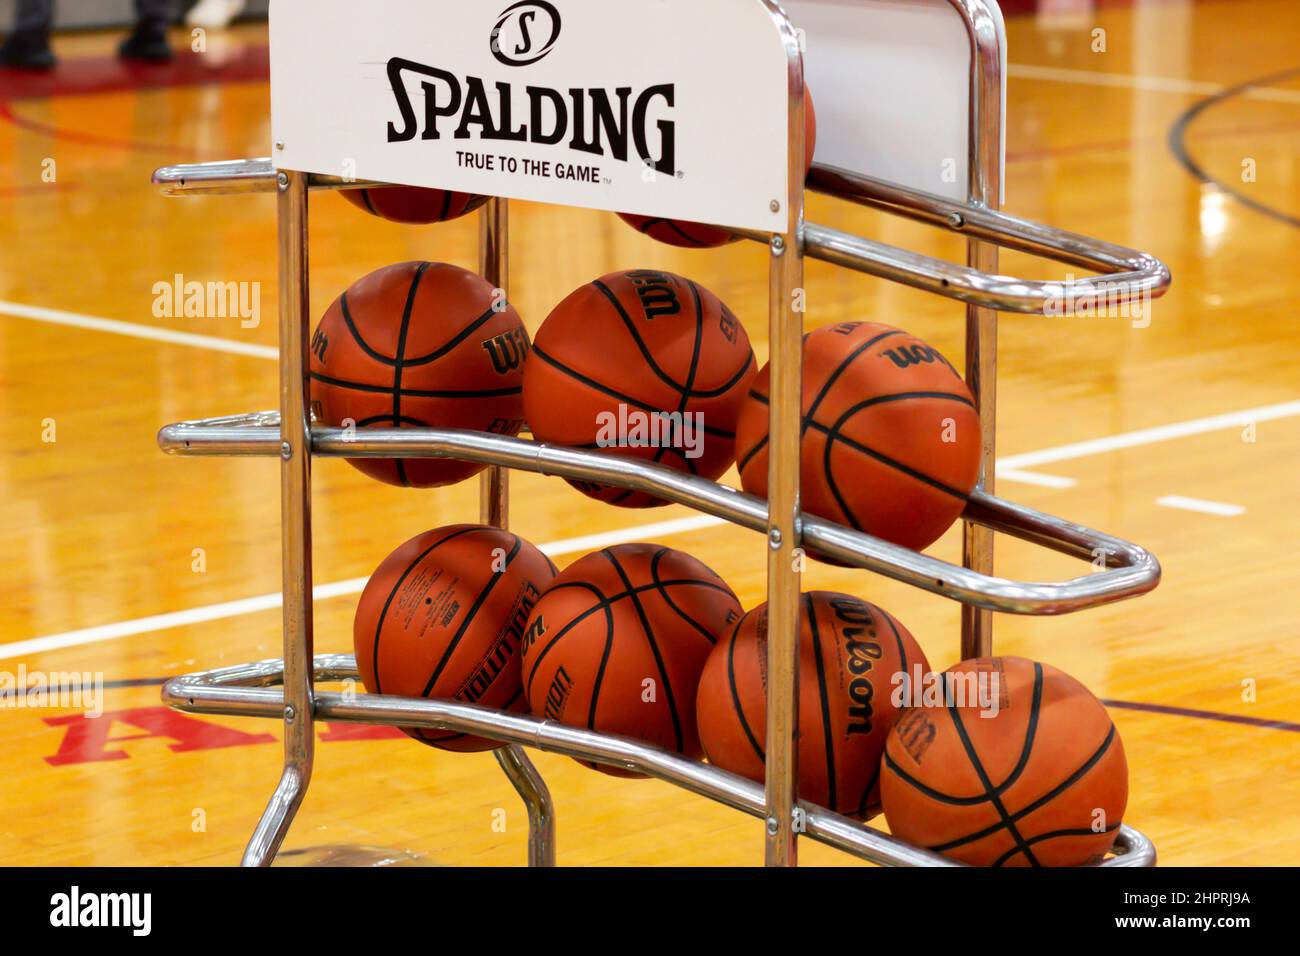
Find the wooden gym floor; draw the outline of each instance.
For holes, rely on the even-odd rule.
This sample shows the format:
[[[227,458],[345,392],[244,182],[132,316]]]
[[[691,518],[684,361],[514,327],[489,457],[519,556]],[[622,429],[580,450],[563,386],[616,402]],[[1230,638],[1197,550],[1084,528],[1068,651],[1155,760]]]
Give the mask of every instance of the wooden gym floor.
[[[1300,12],[1290,0],[1169,1],[1043,19],[1010,16],[1008,211],[1154,252],[1171,265],[1176,285],[1142,329],[1123,319],[1004,317],[1001,329],[1001,493],[1144,544],[1163,560],[1164,584],[1148,598],[1062,619],[999,619],[996,649],[1047,660],[1076,675],[1110,703],[1132,767],[1128,821],[1152,837],[1167,865],[1300,863],[1300,568],[1296,465],[1300,451],[1300,325],[1294,319],[1300,288],[1300,72]],[[271,198],[162,200],[147,185],[155,165],[265,155],[269,139],[262,27],[243,26],[201,57],[145,74],[164,85],[144,89],[116,69],[108,34],[58,38],[63,68],[53,81],[0,80],[0,404],[5,422],[0,477],[0,672],[103,672],[105,720],[66,710],[0,710],[0,864],[227,864],[236,862],[279,772],[276,723],[176,715],[158,704],[164,676],[279,654],[277,465],[271,461],[168,460],[154,447],[162,423],[275,406],[275,213]],[[516,865],[524,860],[525,815],[490,755],[439,754],[383,732],[321,729],[314,783],[286,847],[371,846],[407,851],[436,864]],[[558,803],[559,859],[564,864],[756,864],[762,856],[760,823],[657,783],[614,780],[545,754],[537,758]],[[512,298],[533,329],[571,288],[610,269],[648,265],[686,273],[716,291],[741,317],[765,358],[765,253],[752,243],[713,253],[679,252],[643,239],[606,213],[514,206]],[[347,651],[358,580],[412,533],[476,515],[476,484],[430,494],[378,486],[337,461],[316,466],[316,582],[336,586],[317,603],[318,651]],[[600,543],[586,536],[656,540],[693,552],[728,578],[748,608],[762,599],[762,547],[749,532],[698,523],[636,530],[689,517],[683,509],[631,513],[601,508],[555,480],[515,477],[514,528],[566,563]],[[385,263],[419,257],[475,265],[474,221],[416,230],[371,220],[333,196],[313,202],[313,308],[317,314],[354,278]],[[860,318],[904,325],[959,360],[963,310],[951,302],[812,263],[809,268],[810,324]],[[813,565],[805,586],[855,591],[897,613],[940,667],[957,657],[958,606],[867,574]],[[153,317],[153,283],[186,279],[261,283],[262,322]],[[814,198],[811,219],[954,259],[963,253],[954,237]],[[1080,564],[1001,540],[1000,573],[1049,580],[1078,573]],[[1004,253],[1004,272],[1061,276],[1067,270]],[[1170,148],[1169,129],[1200,104],[1182,139],[1194,175]],[[848,859],[804,840],[803,861],[835,864]],[[933,550],[955,560],[955,533]],[[1092,52],[1094,27],[1105,30],[1106,52]],[[169,332],[210,337],[184,345]]]

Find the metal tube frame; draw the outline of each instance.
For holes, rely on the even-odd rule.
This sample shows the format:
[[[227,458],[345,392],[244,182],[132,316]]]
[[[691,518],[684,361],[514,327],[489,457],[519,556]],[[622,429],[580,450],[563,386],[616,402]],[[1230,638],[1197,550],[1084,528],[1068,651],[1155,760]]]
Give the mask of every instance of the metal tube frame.
[[[649,775],[724,805],[763,819],[768,813],[764,787],[745,778],[634,739],[599,733],[527,715],[502,712],[449,700],[318,691],[315,698],[319,717],[332,721],[425,728],[466,733]],[[162,701],[187,712],[257,717],[276,716],[283,700],[275,686],[283,680],[283,662],[271,659],[173,678],[163,687]],[[869,862],[885,865],[959,867],[963,864],[906,843],[815,804],[799,802],[802,834]],[[1155,847],[1139,832],[1123,824],[1117,838],[1113,856],[1098,865],[1105,867],[1153,866]],[[315,659],[315,680],[320,683],[356,680],[357,671],[353,655],[318,655]]]
[[[521,747],[531,746],[646,773],[766,820],[765,861],[770,866],[795,866],[800,833],[873,862],[903,866],[956,864],[799,799],[797,783],[798,605],[802,546],[962,602],[962,658],[992,653],[992,612],[1060,614],[1137,595],[1156,587],[1161,572],[1155,558],[1134,544],[993,497],[996,420],[996,311],[1044,312],[1050,303],[1104,294],[1114,303],[1165,292],[1169,271],[1151,256],[999,213],[1002,169],[1002,55],[996,21],[985,0],[947,0],[962,18],[970,40],[967,201],[963,204],[833,167],[805,169],[803,67],[797,35],[775,0],[762,0],[778,29],[788,58],[788,195],[772,199],[773,211],[787,214],[781,234],[740,233],[768,245],[771,366],[769,501],[656,465],[482,433],[432,429],[372,429],[359,436],[312,425],[308,395],[308,191],[385,185],[278,169],[267,159],[165,167],[153,179],[165,194],[239,194],[277,190],[280,275],[280,410],[170,425],[161,430],[158,443],[167,452],[192,455],[281,456],[284,658],[174,678],[164,686],[163,699],[182,711],[281,717],[285,723],[283,774],[243,856],[244,865],[269,865],[282,843],[311,778],[315,718],[454,730],[499,740],[496,759],[524,802],[529,820],[529,865],[555,865],[555,813],[547,787]],[[352,657],[312,653],[311,456],[446,457],[481,462],[480,520],[504,528],[509,524],[508,468],[581,478],[647,491],[763,533],[768,544],[769,696],[765,786],[636,741],[449,701],[316,692],[315,683],[356,677]],[[966,372],[983,428],[981,477],[963,516],[963,566],[956,566],[801,513],[799,472],[804,254],[966,302]],[[811,189],[968,233],[965,268],[804,222],[804,183]],[[1107,570],[1064,582],[1028,583],[996,578],[993,574],[993,532],[1001,531],[1086,560],[1104,554]],[[1033,282],[996,275],[999,245],[1022,249],[1107,274],[1097,281]],[[493,198],[480,212],[480,273],[504,293],[508,280],[508,202]],[[1124,825],[1107,866],[1153,866],[1156,850],[1142,834]]]
[[[970,42],[970,86],[968,120],[968,204],[978,209],[996,209],[1001,205],[1003,122],[1001,46],[994,17],[982,0],[949,0],[965,21]],[[997,361],[997,311],[974,303],[967,305],[965,362],[966,380],[978,409],[982,440],[979,491],[993,493],[995,478]],[[986,657],[992,653],[992,611],[964,604],[962,611],[961,658]],[[993,531],[967,519],[963,525],[963,565],[986,575],[994,572]],[[967,264],[981,273],[997,273],[998,246],[972,237],[967,244]]]

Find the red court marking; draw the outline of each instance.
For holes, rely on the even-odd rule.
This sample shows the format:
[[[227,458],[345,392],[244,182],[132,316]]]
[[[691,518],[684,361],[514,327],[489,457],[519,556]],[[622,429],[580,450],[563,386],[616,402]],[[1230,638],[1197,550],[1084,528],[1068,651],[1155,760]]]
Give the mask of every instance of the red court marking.
[[[152,144],[129,140],[122,140],[74,130],[68,130],[17,115],[9,102],[0,101],[0,119],[26,131],[61,141],[74,142],[86,145],[137,152],[154,152],[172,155],[182,154],[193,155],[194,151],[190,148],[167,144]]]
[[[1007,161],[1013,163],[1038,161],[1077,155],[1095,151],[1104,152],[1130,151],[1139,145],[1162,146],[1166,140],[1164,136],[1137,139],[1125,139],[1021,150],[1008,150]],[[1223,127],[1202,130],[1194,127],[1189,131],[1191,138],[1196,141],[1228,138],[1259,133],[1272,133],[1300,129],[1300,119],[1280,122]]]
[[[228,55],[211,52],[201,54],[186,50],[178,52],[174,60],[163,64],[134,63],[111,56],[63,60],[52,72],[0,68],[0,99],[14,100],[58,96],[82,95],[130,90],[265,80],[269,78],[269,51],[266,45],[241,45]]]
[[[0,69],[0,119],[26,131],[58,140],[105,148],[141,152],[156,152],[182,158],[194,156],[194,150],[170,144],[153,144],[65,129],[21,116],[11,107],[14,101],[52,97],[87,95],[124,91],[241,82],[266,82],[269,77],[269,51],[266,45],[241,45],[228,56],[181,51],[172,62],[164,64],[144,64],[124,61],[114,56],[66,60],[50,72]]]
[[[1044,17],[1087,14],[1100,9],[1133,7],[1139,0],[1000,0],[999,6],[1005,17],[1029,14],[1038,14]],[[1210,2],[1224,2],[1224,0],[1141,0],[1144,6],[1191,5]]]
[[[1300,732],[1300,723],[1280,720],[1150,703],[1104,699],[1103,704],[1114,708],[1231,723],[1266,729]]]

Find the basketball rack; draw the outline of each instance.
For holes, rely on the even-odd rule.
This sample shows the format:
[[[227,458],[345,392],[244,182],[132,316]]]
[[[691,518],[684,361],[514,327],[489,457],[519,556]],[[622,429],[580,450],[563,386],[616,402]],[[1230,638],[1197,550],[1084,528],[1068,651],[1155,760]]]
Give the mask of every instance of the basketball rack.
[[[176,196],[274,193],[278,196],[280,389],[279,410],[166,425],[157,438],[165,453],[188,456],[278,457],[281,461],[283,657],[172,678],[162,689],[163,701],[186,712],[281,719],[285,727],[283,774],[244,852],[243,865],[270,865],[288,832],[312,774],[316,719],[452,731],[499,740],[495,756],[528,809],[530,866],[555,865],[555,812],[547,786],[523,751],[528,747],[639,772],[765,820],[765,858],[768,865],[795,865],[800,834],[874,863],[899,866],[953,866],[957,863],[798,798],[795,758],[799,572],[795,550],[807,546],[852,567],[869,570],[963,604],[961,657],[986,656],[992,650],[992,612],[1056,616],[1150,592],[1161,578],[1157,559],[1136,544],[997,497],[994,493],[997,312],[1044,314],[1053,302],[1103,301],[1111,305],[1160,296],[1171,283],[1167,268],[1150,255],[1000,213],[1004,64],[1000,15],[987,0],[938,0],[959,17],[970,47],[965,201],[827,165],[803,169],[803,62],[798,35],[776,0],[752,0],[770,14],[789,61],[789,172],[783,232],[738,231],[770,250],[771,464],[769,501],[705,479],[640,461],[488,433],[426,428],[344,430],[313,423],[309,402],[308,198],[311,192],[395,185],[283,169],[271,158],[164,167],[152,178],[163,194]],[[642,491],[765,535],[768,559],[770,693],[766,785],[638,741],[452,701],[316,689],[318,685],[358,679],[352,655],[314,655],[310,482],[312,458],[448,458],[481,463],[481,522],[506,527],[510,469]],[[966,303],[966,374],[983,424],[982,477],[963,514],[963,564],[952,564],[798,511],[802,315],[793,308],[791,292],[802,287],[805,255]],[[959,265],[804,221],[804,181],[810,189],[956,232],[967,237],[967,264]],[[997,531],[1094,564],[1094,573],[1055,582],[1021,582],[993,575],[993,537]],[[503,290],[508,281],[508,202],[492,198],[479,213],[480,272]],[[999,247],[1016,249],[1099,273],[1070,281],[1031,281],[997,274]],[[1122,824],[1106,866],[1154,866],[1155,846],[1134,828]]]

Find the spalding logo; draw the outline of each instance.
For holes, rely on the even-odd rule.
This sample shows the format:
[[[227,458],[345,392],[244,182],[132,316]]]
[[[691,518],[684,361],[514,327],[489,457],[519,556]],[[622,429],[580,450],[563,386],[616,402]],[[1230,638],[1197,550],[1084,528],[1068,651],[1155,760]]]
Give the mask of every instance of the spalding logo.
[[[509,7],[502,13],[491,34],[491,49],[495,59],[508,66],[527,66],[539,61],[551,52],[560,34],[561,18],[558,10],[550,3],[543,0],[523,0]]]

